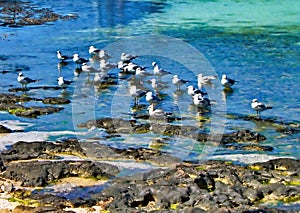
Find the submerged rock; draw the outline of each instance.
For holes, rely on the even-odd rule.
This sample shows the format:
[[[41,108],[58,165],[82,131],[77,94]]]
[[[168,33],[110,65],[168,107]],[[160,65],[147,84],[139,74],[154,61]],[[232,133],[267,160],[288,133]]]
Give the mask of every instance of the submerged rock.
[[[46,98],[45,98],[41,101],[45,104],[69,104],[71,101],[67,99],[58,97],[48,97]]]
[[[78,125],[79,128],[90,128],[94,127],[101,128],[105,129],[107,133],[112,134],[138,134],[142,133],[151,132],[167,136],[175,136],[189,138],[196,140],[200,142],[206,142],[210,139],[211,135],[194,126],[181,125],[177,125],[170,123],[158,124],[160,123],[140,123],[136,120],[128,120],[117,118],[102,118],[100,119],[87,121]],[[219,141],[218,142],[222,145],[228,146],[228,148],[254,150],[260,150],[271,151],[273,147],[264,147],[257,144],[253,145],[244,145],[232,146],[232,144],[238,143],[249,142],[253,142],[257,143],[266,140],[265,136],[247,129],[245,130],[240,130],[230,133],[226,133],[222,135],[216,135]]]
[[[48,22],[53,22],[59,20],[63,20],[74,19],[78,17],[75,15],[68,15],[64,16],[55,13],[48,8],[41,8],[36,5],[34,5],[30,2],[18,1],[0,1],[0,26],[5,26],[16,27],[30,25],[39,25],[44,24]]]
[[[18,102],[40,101],[42,101],[42,99],[33,98],[26,96],[19,96],[11,94],[0,94],[0,110],[4,111],[8,111],[8,112],[17,116],[23,117],[36,118],[39,116],[58,112],[64,109],[65,108],[60,107],[46,106],[40,106],[25,107]]]

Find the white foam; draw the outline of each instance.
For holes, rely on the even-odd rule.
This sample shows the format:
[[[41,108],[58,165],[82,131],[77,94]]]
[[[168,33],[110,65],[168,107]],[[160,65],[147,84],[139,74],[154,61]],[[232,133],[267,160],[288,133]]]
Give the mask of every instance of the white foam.
[[[266,162],[270,160],[282,158],[290,158],[294,159],[294,157],[286,156],[288,157],[282,156],[276,156],[264,154],[231,154],[229,155],[216,155],[211,157],[210,159],[213,160],[227,160],[234,161],[242,163],[250,164],[253,163]]]
[[[17,131],[24,130],[25,128],[33,126],[35,124],[24,122],[22,122],[18,120],[2,120],[1,122],[0,120],[0,125],[2,125],[12,130]]]

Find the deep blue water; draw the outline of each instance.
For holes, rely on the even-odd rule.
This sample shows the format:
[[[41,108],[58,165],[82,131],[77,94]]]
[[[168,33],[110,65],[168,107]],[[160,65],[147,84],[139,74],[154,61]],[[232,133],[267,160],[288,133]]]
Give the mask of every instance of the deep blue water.
[[[300,113],[299,87],[300,73],[300,25],[299,1],[291,0],[282,2],[278,0],[242,2],[230,0],[208,1],[110,1],[64,1],[59,4],[55,1],[43,1],[35,0],[34,3],[42,7],[48,7],[60,14],[76,14],[80,17],[74,20],[60,21],[39,26],[29,26],[20,28],[0,27],[0,57],[7,60],[0,60],[0,70],[10,71],[0,76],[0,92],[7,92],[10,87],[20,87],[16,81],[18,70],[22,70],[29,77],[42,79],[37,85],[56,85],[58,76],[61,75],[68,79],[77,81],[66,92],[61,90],[31,90],[25,93],[20,92],[19,95],[31,95],[35,97],[58,96],[72,98],[72,104],[64,106],[65,110],[59,113],[40,117],[39,119],[31,119],[19,118],[6,113],[1,114],[1,120],[12,119],[33,123],[35,125],[25,130],[50,131],[70,130],[72,131],[86,131],[76,128],[76,124],[93,118],[111,116],[129,118],[132,111],[132,98],[126,93],[127,79],[118,79],[118,85],[110,87],[105,90],[98,90],[88,83],[86,74],[82,74],[78,79],[74,77],[73,73],[76,66],[72,63],[59,69],[55,53],[59,49],[65,54],[79,53],[83,57],[89,57],[88,49],[91,44],[99,48],[108,48],[115,57],[110,60],[117,63],[118,49],[111,49],[115,43],[132,38],[132,36],[162,35],[180,39],[199,51],[207,61],[202,63],[201,72],[214,73],[220,78],[223,73],[239,81],[234,87],[234,92],[224,95],[217,82],[214,89],[207,88],[211,95],[226,105],[226,114],[254,114],[250,106],[251,99],[257,98],[273,106],[272,110],[263,112],[264,119],[270,117],[287,122],[294,121],[299,123]],[[263,124],[229,119],[224,123],[224,116],[217,110],[212,112],[218,122],[204,126],[205,132],[219,125],[227,132],[239,128],[248,128],[266,135],[268,139],[262,145],[272,145],[276,149],[268,154],[299,157],[299,135],[284,136],[274,131],[274,127]],[[201,125],[186,94],[174,94],[174,86],[166,91],[165,103],[160,106],[167,111],[175,111],[188,118],[186,122],[193,125]],[[137,62],[149,67],[154,59],[166,69],[196,83],[195,74],[183,64],[160,55],[144,54]],[[196,158],[204,147],[192,141],[172,138],[164,149],[184,158],[195,147],[189,157]],[[148,146],[155,136],[151,134],[117,138],[105,142],[119,147],[134,146]],[[166,43],[157,47],[158,51],[175,55],[181,55],[184,61],[190,53],[177,46],[176,42]],[[127,48],[132,49],[145,46],[145,54],[150,49],[146,46],[154,41],[144,41]],[[247,153],[244,151],[233,151],[220,148],[217,154]],[[164,81],[170,82],[170,77],[164,77]],[[147,104],[142,99],[141,104]],[[116,74],[117,70],[111,71]],[[120,50],[125,48],[120,46]]]

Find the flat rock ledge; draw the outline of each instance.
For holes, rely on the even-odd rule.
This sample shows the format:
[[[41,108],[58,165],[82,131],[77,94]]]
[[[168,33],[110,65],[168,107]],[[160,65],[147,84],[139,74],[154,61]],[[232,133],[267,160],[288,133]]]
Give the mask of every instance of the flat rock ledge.
[[[274,148],[270,146],[265,146],[259,145],[259,142],[266,140],[265,136],[247,129],[238,130],[230,133],[226,133],[222,135],[216,135],[212,136],[204,132],[196,126],[177,125],[170,123],[161,124],[157,123],[141,123],[136,120],[128,120],[116,118],[102,118],[100,119],[87,121],[78,125],[79,128],[91,128],[95,127],[104,129],[107,133],[112,135],[125,134],[140,134],[150,132],[167,136],[178,137],[190,138],[203,143],[207,142],[213,138],[216,142],[224,146],[229,149],[240,150],[270,151]]]
[[[34,98],[26,96],[19,96],[11,94],[0,94],[0,110],[2,111],[6,111],[17,116],[24,117],[32,118],[36,118],[40,116],[59,112],[64,109],[63,107],[49,106],[48,105],[44,106],[46,104],[60,104],[58,105],[66,104],[70,103],[70,100],[58,97],[47,97],[42,99]],[[21,102],[30,102],[28,101],[40,102],[44,105],[42,106],[36,106],[26,107],[18,103]]]
[[[262,163],[251,164],[242,166],[225,161],[210,161],[200,164],[181,162],[166,154],[148,149],[119,149],[113,148],[93,142],[79,142],[75,139],[67,139],[62,141],[52,142],[18,142],[0,154],[1,159],[0,166],[0,195],[4,193],[9,201],[20,203],[14,210],[1,210],[0,212],[73,212],[75,208],[85,209],[87,213],[99,210],[99,212],[227,212],[299,212],[300,192],[300,161],[292,159],[277,159]],[[121,175],[122,171],[116,162],[110,163],[112,159],[135,160],[137,164],[141,162],[158,163],[160,157],[171,166],[156,167],[142,172],[133,172]],[[72,178],[76,180],[71,183]]]

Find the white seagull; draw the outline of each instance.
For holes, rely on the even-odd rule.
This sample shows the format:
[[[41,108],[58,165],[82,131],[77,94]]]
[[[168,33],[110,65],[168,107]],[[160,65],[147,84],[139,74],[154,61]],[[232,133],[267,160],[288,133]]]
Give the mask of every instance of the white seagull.
[[[134,97],[135,103],[135,105],[138,105],[139,101],[140,98],[146,94],[146,92],[140,89],[138,89],[135,85],[131,85],[133,86],[130,86],[129,91],[130,95]]]
[[[204,97],[200,94],[195,94],[193,97],[193,101],[194,105],[201,107],[206,107],[210,106],[210,101],[209,99]]]
[[[109,60],[108,59],[112,57],[104,50],[102,49],[98,52],[98,57],[101,59]]]
[[[161,77],[162,76],[166,75],[171,74],[171,73],[159,67],[156,62],[152,62],[153,70],[154,75],[157,75],[160,80]]]
[[[28,77],[25,77],[21,71],[18,75],[17,79],[20,84],[22,85],[22,89],[25,90],[29,89],[27,88],[27,84],[35,82],[37,82],[40,80],[38,79],[32,79]]]
[[[159,119],[157,120],[162,120],[162,119],[166,118],[166,113],[161,109],[154,109],[154,105],[152,104],[147,108],[149,113],[150,118]]]
[[[94,79],[94,83],[97,84],[101,83],[102,78],[103,78],[101,74],[102,73],[95,73]]]
[[[228,78],[226,74],[224,74],[222,75],[221,84],[226,88],[231,89],[231,85],[232,87],[237,81],[238,83],[238,81]]]
[[[140,66],[131,62],[130,63],[126,63],[124,64],[122,70],[124,71],[122,72],[134,74],[135,73],[137,68],[140,67]]]
[[[112,63],[110,63],[105,60],[106,59],[101,59],[100,62],[100,70],[104,72],[108,71],[115,68],[117,65],[118,64]]]
[[[98,54],[100,51],[100,49],[93,47],[95,46],[90,46],[89,49],[89,54]]]
[[[83,70],[81,71],[88,72],[97,72],[98,70],[92,66],[88,65],[87,63],[83,63],[81,69]]]
[[[146,94],[145,98],[147,102],[151,103],[160,101],[163,100],[154,94],[152,93],[154,92],[148,91]]]
[[[260,118],[260,114],[261,112],[266,110],[268,109],[272,109],[272,107],[270,106],[268,106],[258,101],[258,99],[253,99],[251,105],[252,109],[254,109],[257,113],[257,118]]]
[[[120,58],[121,60],[121,61],[125,62],[129,62],[134,59],[138,57],[139,56],[124,53],[122,53]]]
[[[72,59],[72,57],[64,55],[62,55],[61,51],[58,50],[57,53],[57,58],[62,61],[66,61],[67,60]]]
[[[65,88],[73,82],[74,81],[69,80],[65,80],[61,75],[59,78],[58,76],[58,85],[63,88]]]
[[[164,89],[168,87],[167,86],[160,82],[157,82],[155,78],[154,78],[149,81],[151,81],[151,85],[153,89],[156,93],[160,93],[158,92]]]
[[[181,79],[177,76],[179,75],[174,75],[172,79],[172,82],[177,88],[178,91],[180,89],[180,85],[181,86],[188,82],[189,81]]]
[[[207,93],[202,91],[202,90],[194,88],[192,85],[190,85],[187,87],[188,91],[187,90],[188,95],[189,95],[193,97],[195,94],[201,94],[203,97],[203,95],[207,95]]]
[[[89,61],[87,59],[83,58],[80,57],[79,54],[74,54],[73,56],[73,60],[76,64],[81,65],[84,63],[87,63]]]
[[[202,72],[201,74],[200,72],[198,75],[198,87],[200,88],[202,87],[199,87],[199,83],[200,84],[202,85],[200,86],[208,84],[212,84],[212,80],[218,79],[217,78],[217,76],[209,75],[211,76],[203,76]]]
[[[138,66],[140,67],[137,67],[135,74],[136,77],[144,78],[145,77],[151,76],[152,74],[146,71],[145,68]]]

